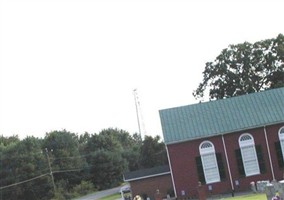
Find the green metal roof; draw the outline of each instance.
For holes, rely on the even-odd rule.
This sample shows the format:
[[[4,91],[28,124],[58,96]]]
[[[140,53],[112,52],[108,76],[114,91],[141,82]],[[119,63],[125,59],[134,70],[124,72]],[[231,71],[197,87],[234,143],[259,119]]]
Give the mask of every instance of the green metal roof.
[[[228,133],[253,128],[284,122],[284,87],[276,89],[272,89],[260,92],[219,100],[218,100],[173,108],[165,109],[159,111],[163,133],[165,143],[167,144],[181,142],[194,139]]]

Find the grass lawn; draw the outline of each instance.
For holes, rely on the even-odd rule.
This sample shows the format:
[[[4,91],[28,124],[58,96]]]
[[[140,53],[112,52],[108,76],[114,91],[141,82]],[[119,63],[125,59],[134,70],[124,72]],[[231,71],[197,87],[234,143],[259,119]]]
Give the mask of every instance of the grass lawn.
[[[265,194],[247,194],[249,195],[236,196],[234,197],[222,198],[219,200],[267,200]],[[112,194],[114,195],[110,195],[99,199],[100,200],[114,200],[122,198],[120,194]]]
[[[266,200],[266,195],[264,194],[250,194],[248,195],[238,196],[226,198],[223,199],[225,200]]]
[[[122,198],[120,197],[122,196],[118,193],[116,194],[111,195],[98,199],[101,200],[114,200]]]

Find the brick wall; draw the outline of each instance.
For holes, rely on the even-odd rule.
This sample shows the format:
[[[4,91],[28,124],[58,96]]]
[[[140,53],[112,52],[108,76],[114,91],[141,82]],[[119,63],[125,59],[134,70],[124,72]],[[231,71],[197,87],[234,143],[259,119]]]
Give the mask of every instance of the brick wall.
[[[166,174],[168,175],[164,175],[153,177],[147,178],[134,181],[131,181],[130,183],[132,194],[133,197],[137,195],[144,196],[142,195],[146,195],[149,196],[151,200],[154,200],[155,195],[157,190],[158,189],[161,194],[162,197],[166,197],[168,190],[173,190],[171,176],[170,174]]]
[[[252,129],[244,131],[236,132],[224,135],[224,139],[225,143],[232,177],[233,187],[236,191],[250,190],[250,182],[261,180],[272,180],[272,171],[270,165],[264,131],[263,127],[260,128]],[[215,152],[221,154],[226,173],[226,179],[221,182],[209,184],[203,186],[207,191],[207,193],[217,194],[228,193],[232,192],[232,188],[227,164],[222,140],[222,136],[214,136],[216,137],[205,138],[176,144],[168,145],[168,150],[170,157],[172,168],[174,181],[176,188],[176,193],[180,199],[184,193],[188,197],[196,197],[197,195],[198,178],[195,158],[200,155],[199,152],[199,146],[201,142],[208,140],[214,144]],[[235,150],[240,148],[238,142],[239,136],[244,133],[250,133],[254,138],[255,145],[261,145],[262,153],[265,164],[266,173],[247,177],[241,177],[238,171],[235,153]],[[273,167],[276,180],[283,180],[283,171],[278,166],[274,143],[279,140],[278,135],[278,131],[284,124],[282,124],[267,126],[266,129]],[[212,187],[212,191],[209,192],[208,187]]]

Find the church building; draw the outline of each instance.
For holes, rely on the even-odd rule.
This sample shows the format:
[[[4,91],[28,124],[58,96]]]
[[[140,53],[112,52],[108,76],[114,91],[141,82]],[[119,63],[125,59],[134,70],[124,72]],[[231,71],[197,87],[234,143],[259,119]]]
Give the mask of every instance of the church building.
[[[169,160],[169,166],[173,189],[176,197],[181,198],[193,198],[198,196],[198,187],[203,187],[207,194],[218,194],[231,193],[248,190],[250,187],[250,183],[265,180],[283,180],[284,166],[283,158],[284,152],[284,88],[278,88],[250,94],[207,102],[165,109],[159,111],[163,133]]]

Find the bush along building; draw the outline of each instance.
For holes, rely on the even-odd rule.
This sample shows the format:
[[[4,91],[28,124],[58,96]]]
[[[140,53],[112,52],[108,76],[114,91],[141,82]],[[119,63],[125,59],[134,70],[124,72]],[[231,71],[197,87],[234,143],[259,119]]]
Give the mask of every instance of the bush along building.
[[[284,150],[284,88],[278,88],[236,97],[179,107],[159,110],[164,139],[166,146],[170,165],[170,169],[174,193],[177,198],[191,197],[192,198],[197,197],[201,187],[206,191],[207,195],[221,194],[249,190],[250,188],[250,183],[265,180],[283,180],[284,164],[283,160]]]

